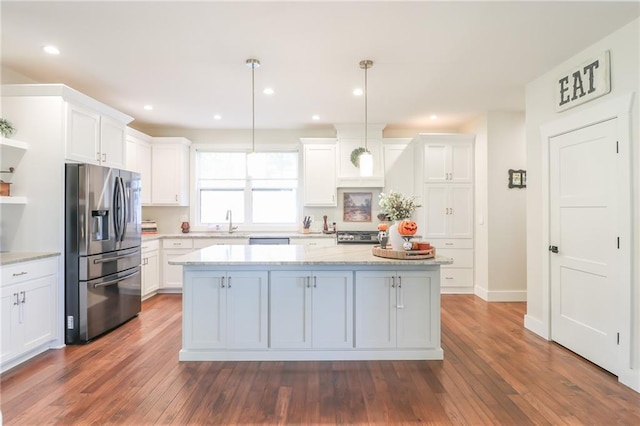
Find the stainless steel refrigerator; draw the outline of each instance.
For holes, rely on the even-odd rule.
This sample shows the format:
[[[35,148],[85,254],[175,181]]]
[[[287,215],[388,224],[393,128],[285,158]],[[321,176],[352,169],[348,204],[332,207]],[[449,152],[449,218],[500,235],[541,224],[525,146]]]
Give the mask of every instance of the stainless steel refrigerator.
[[[137,173],[89,164],[66,164],[65,173],[65,328],[65,340],[67,344],[85,343],[135,317],[141,311],[141,226],[140,177]]]

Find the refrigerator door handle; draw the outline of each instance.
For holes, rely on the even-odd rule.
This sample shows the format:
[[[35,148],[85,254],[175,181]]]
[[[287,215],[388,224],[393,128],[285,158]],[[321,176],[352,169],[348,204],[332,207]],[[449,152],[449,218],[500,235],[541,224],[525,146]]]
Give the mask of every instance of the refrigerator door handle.
[[[119,180],[121,188],[121,196],[123,204],[122,205],[122,228],[121,241],[125,241],[124,240],[126,234],[127,226],[127,215],[129,207],[129,200],[126,195],[127,195],[125,187],[123,178],[119,176]]]
[[[124,255],[105,258],[94,259],[93,262],[95,264],[99,264],[106,263],[123,259],[125,259],[139,255],[138,254],[138,252],[137,252],[129,254],[125,255]]]
[[[111,280],[92,285],[95,288],[103,287],[113,285],[132,277],[139,274],[140,272],[138,269],[137,271],[128,275]]]
[[[117,177],[115,181],[113,196],[113,221],[114,225],[115,237],[116,242],[120,240],[120,229],[119,231],[120,224],[119,213],[120,209],[119,204],[120,199],[119,196],[119,182]]]

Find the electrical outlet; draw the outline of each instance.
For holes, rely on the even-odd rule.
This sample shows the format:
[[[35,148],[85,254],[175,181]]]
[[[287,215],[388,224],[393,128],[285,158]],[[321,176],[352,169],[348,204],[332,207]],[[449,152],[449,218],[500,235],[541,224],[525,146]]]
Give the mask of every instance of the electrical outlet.
[[[67,319],[67,329],[73,329],[74,327],[74,320],[73,316],[68,316]]]

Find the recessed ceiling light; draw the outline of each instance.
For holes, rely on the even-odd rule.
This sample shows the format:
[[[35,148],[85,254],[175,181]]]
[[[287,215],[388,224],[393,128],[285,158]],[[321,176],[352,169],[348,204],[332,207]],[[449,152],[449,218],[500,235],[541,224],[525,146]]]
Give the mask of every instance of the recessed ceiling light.
[[[45,52],[52,55],[56,55],[60,54],[60,52],[58,48],[52,45],[48,45],[43,47],[44,52]]]
[[[353,90],[353,94],[356,96],[360,96],[364,93],[362,89],[358,88],[357,88]]]
[[[222,118],[221,115],[217,114],[212,117],[216,120],[220,120]]]
[[[431,120],[435,120],[439,117],[436,115],[431,115],[430,118]]]
[[[318,115],[313,115],[312,118],[314,120],[319,120],[320,118],[320,116]]]
[[[274,90],[271,88],[268,87],[264,89],[263,93],[267,95],[271,95],[274,94]]]
[[[153,110],[153,106],[151,105],[144,105],[144,107],[143,108],[148,111],[149,111]]]

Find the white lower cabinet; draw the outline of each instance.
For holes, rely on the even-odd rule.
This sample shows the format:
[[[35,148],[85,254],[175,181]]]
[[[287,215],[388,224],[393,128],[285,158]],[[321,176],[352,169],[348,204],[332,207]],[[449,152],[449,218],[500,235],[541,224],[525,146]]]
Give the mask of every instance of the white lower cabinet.
[[[270,298],[270,348],[282,349],[312,348],[317,349],[340,349],[353,347],[353,273],[348,271],[271,271]]]
[[[191,290],[185,294],[183,304],[184,325],[183,342],[185,348],[196,349],[218,348],[223,349],[256,349],[267,348],[268,338],[268,273],[260,271],[242,271],[224,272],[202,271],[188,271],[185,276]]]
[[[1,267],[2,279],[0,283],[0,300],[1,328],[0,362],[3,371],[11,366],[9,362],[40,348],[47,349],[46,344],[55,338],[55,305],[58,274],[57,258],[42,259]]]
[[[473,293],[474,289],[474,260],[473,239],[430,239],[432,246],[436,248],[438,255],[453,258],[454,260],[453,264],[441,266],[441,293]]]
[[[159,250],[159,240],[143,242],[142,247],[142,263],[141,267],[142,277],[142,298],[143,300],[155,294],[160,289]]]
[[[182,266],[169,264],[169,261],[175,258],[189,253],[194,250],[193,247],[193,240],[186,238],[175,238],[173,239],[166,239],[162,240],[162,258],[163,262],[161,288],[168,290],[181,290],[183,286],[183,270]]]
[[[425,309],[426,306],[439,306],[438,272],[390,271],[356,271],[355,304],[356,317],[355,322],[355,348],[371,349],[384,348],[439,348],[439,309]]]

